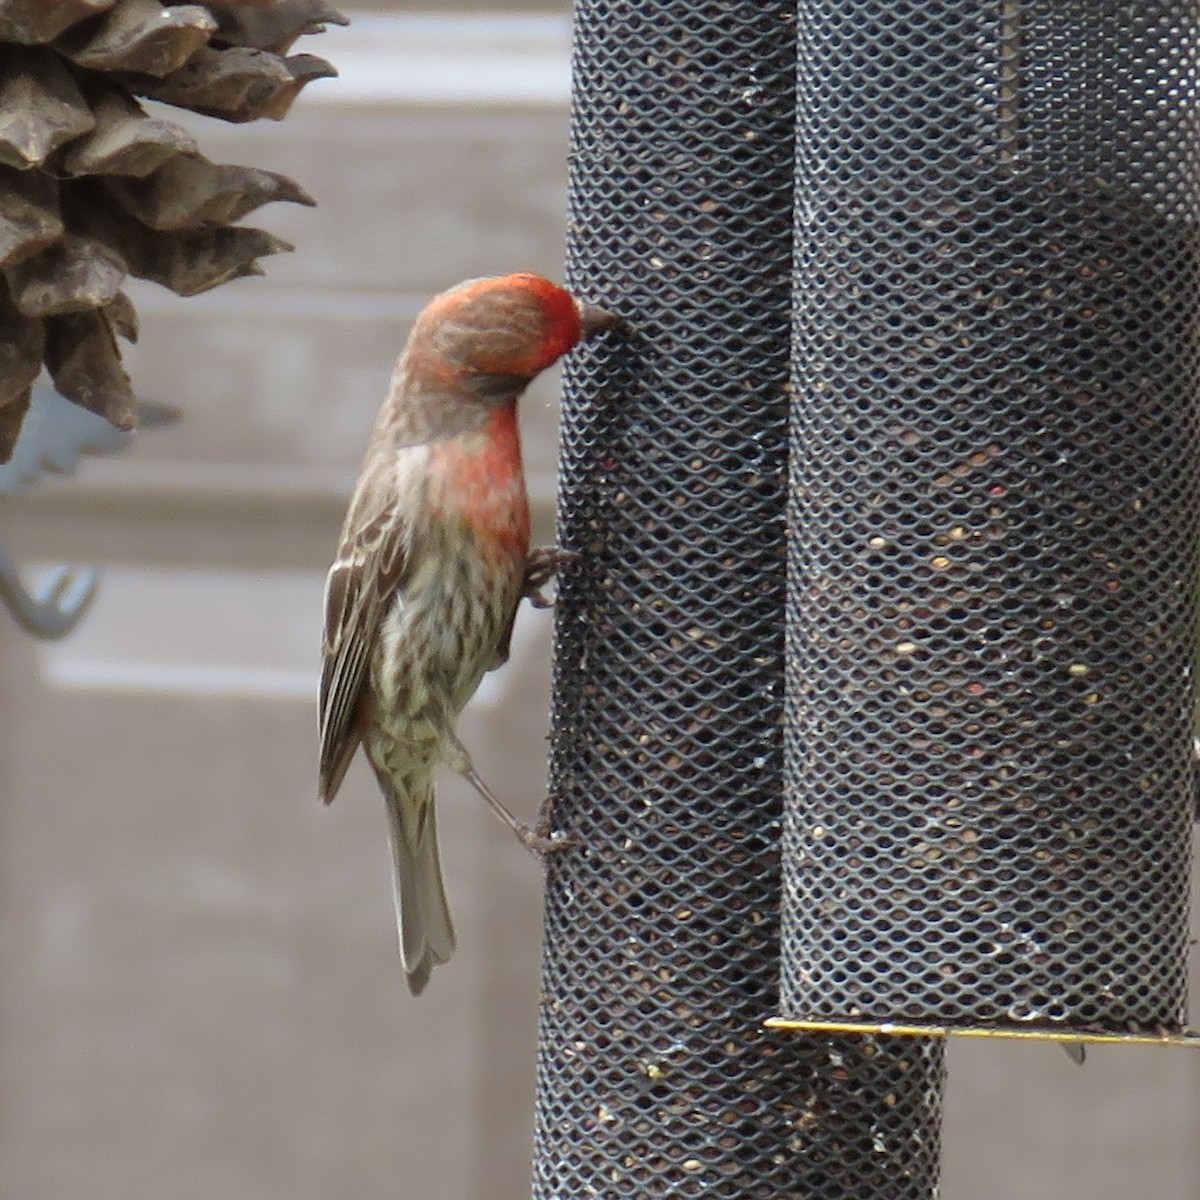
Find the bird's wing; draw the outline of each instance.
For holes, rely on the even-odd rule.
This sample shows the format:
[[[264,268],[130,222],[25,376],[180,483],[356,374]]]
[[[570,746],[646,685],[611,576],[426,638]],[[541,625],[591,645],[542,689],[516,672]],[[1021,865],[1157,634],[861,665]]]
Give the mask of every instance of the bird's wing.
[[[410,524],[402,518],[395,457],[379,458],[365,467],[349,509],[338,550],[326,581],[323,659],[319,695],[319,791],[326,804],[333,799],[361,738],[355,714],[368,676],[370,658],[380,624],[395,593],[403,586],[409,556]],[[415,447],[403,453],[425,453]]]

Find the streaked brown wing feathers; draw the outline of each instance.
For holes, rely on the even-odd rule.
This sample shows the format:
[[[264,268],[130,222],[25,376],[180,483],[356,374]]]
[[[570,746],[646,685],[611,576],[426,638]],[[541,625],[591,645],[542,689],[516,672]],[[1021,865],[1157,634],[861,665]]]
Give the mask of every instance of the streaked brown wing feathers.
[[[327,804],[334,797],[359,742],[356,713],[367,678],[372,650],[381,621],[396,590],[402,586],[406,567],[405,525],[397,517],[397,501],[391,472],[377,471],[364,476],[353,499],[334,564],[330,570],[326,584],[323,658],[319,697],[319,791]]]

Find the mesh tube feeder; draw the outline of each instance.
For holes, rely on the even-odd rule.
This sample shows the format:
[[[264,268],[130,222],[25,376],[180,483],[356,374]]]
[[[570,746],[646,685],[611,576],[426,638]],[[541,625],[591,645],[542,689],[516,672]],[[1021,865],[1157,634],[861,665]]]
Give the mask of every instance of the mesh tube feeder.
[[[1200,506],[1199,151],[1195,105],[1200,16],[1194,3],[1157,0],[1137,5],[1024,2],[813,0],[800,23],[796,347],[790,561],[782,1021],[792,1028],[1186,1041],[1186,928],[1193,807],[1197,568]]]
[[[556,826],[582,840],[579,848],[549,860],[540,1018],[533,1195],[538,1198],[668,1196],[931,1200],[937,1181],[942,1062],[937,1042],[786,1036],[764,1030],[762,1020],[777,1009],[781,744],[795,32],[793,4],[754,0],[578,0],[576,5],[568,274],[573,289],[624,314],[632,327],[574,355],[565,379],[558,540],[579,555],[563,574],[557,609],[551,774]]]

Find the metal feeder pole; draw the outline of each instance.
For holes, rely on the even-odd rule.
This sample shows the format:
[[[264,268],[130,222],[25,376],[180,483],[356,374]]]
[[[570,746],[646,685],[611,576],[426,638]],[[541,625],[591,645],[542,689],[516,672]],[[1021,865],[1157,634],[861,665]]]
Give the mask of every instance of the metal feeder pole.
[[[777,1008],[782,684],[795,58],[795,5],[761,0],[579,0],[576,9],[568,276],[573,289],[626,315],[631,329],[588,345],[568,369],[563,409],[559,538],[577,556],[563,573],[558,608],[552,763],[556,826],[583,843],[548,862],[533,1195],[541,1200],[667,1196],[930,1200],[937,1179],[941,1059],[935,1044],[859,1038],[797,1038],[767,1032],[761,1022]]]
[[[1200,127],[1197,112],[1200,7],[1192,0],[1084,4],[1047,0],[811,0],[800,17],[795,430],[791,520],[782,1014],[792,1026],[1133,1041],[1186,1041],[1187,906],[1196,766],[1193,755],[1200,506]]]

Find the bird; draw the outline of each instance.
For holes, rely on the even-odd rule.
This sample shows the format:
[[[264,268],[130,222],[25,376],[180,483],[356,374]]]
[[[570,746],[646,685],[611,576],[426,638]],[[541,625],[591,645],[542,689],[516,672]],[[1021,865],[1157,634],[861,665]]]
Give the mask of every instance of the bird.
[[[443,763],[464,778],[527,848],[540,855],[572,844],[522,822],[489,790],[456,732],[456,720],[486,673],[506,661],[515,613],[523,597],[543,608],[550,603],[542,592],[566,557],[555,546],[530,550],[529,514],[516,415],[517,402],[532,379],[583,340],[618,326],[622,318],[536,274],[522,272],[465,281],[434,297],[416,318],[374,425],[326,582],[322,666],[319,688],[319,794],[331,803],[360,745],[374,773],[386,806],[401,962],[413,996],[422,993],[435,966],[447,962],[456,946],[441,870],[434,806],[434,771]]]

